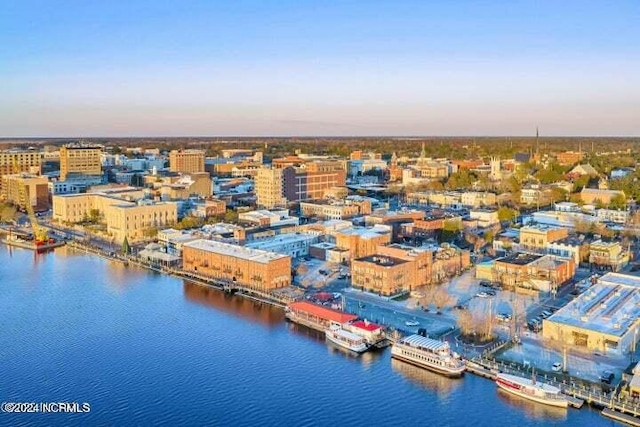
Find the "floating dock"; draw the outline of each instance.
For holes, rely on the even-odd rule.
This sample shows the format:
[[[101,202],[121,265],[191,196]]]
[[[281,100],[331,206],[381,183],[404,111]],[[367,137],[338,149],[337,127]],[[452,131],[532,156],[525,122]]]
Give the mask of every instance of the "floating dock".
[[[14,239],[8,238],[1,241],[8,246],[17,247],[25,249],[33,250],[37,252],[42,252],[50,250],[59,247],[66,245],[64,241],[57,241],[40,245],[37,245],[31,241],[22,240],[18,239]]]
[[[631,415],[620,412],[609,408],[606,408],[601,411],[601,415],[612,419],[632,426],[636,426],[640,427],[640,419]]]

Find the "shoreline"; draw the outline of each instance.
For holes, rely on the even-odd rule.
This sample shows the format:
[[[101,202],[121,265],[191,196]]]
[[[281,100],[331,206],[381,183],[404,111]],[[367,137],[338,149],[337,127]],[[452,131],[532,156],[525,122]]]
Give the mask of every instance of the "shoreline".
[[[276,300],[275,297],[269,298],[253,294],[244,290],[231,287],[227,284],[210,279],[184,272],[180,269],[156,266],[141,261],[131,256],[123,256],[116,253],[110,252],[91,246],[85,245],[76,241],[68,241],[67,246],[74,250],[97,256],[106,260],[115,261],[127,266],[132,265],[140,268],[191,282],[197,285],[215,289],[222,292],[227,293],[270,305],[283,310],[286,306],[285,302]],[[615,402],[608,400],[603,404],[602,396],[583,392],[577,389],[573,389],[570,384],[556,384],[563,388],[563,392],[577,400],[582,400],[590,406],[608,409],[609,414],[600,413],[604,416],[611,418],[619,414],[618,421],[626,419],[640,420],[640,412],[636,412],[636,408],[631,408],[624,402]],[[469,373],[492,381],[496,371],[501,372],[497,363],[491,368],[485,366],[485,362],[491,362],[486,358],[486,349],[483,355],[469,360],[476,365],[476,369],[467,369]],[[498,349],[507,343],[500,343]],[[492,348],[493,352],[498,348]],[[503,364],[503,369],[507,367]]]

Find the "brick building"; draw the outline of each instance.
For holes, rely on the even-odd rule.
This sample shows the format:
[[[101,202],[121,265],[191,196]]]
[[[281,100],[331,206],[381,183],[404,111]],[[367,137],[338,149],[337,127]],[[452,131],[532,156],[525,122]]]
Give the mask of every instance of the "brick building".
[[[263,291],[289,286],[291,282],[291,260],[290,256],[219,242],[202,239],[184,244],[182,249],[183,259],[183,269],[226,281],[234,282],[247,287]]]

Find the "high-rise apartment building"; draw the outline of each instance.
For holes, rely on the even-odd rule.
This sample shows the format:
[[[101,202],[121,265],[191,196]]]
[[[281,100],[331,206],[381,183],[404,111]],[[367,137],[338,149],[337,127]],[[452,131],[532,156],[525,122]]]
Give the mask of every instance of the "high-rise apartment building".
[[[8,151],[0,151],[0,176],[9,174],[20,173],[40,173],[40,169],[42,161],[42,153],[37,151],[24,151],[10,150]]]
[[[4,199],[25,210],[28,202],[35,211],[45,211],[50,208],[49,201],[48,178],[45,176],[26,174],[12,174],[5,175],[0,178],[2,191],[0,193]],[[25,192],[21,191],[24,186]],[[24,200],[26,196],[29,200]]]
[[[175,172],[189,173],[198,172],[205,172],[205,151],[201,150],[189,149],[187,150],[172,150],[169,155],[170,171]]]
[[[283,193],[283,169],[263,167],[258,169],[255,179],[255,190],[258,206],[269,208],[282,207],[286,205],[286,200]]]
[[[259,169],[255,179],[255,188],[258,206],[269,208],[284,206],[288,202],[295,202],[322,199],[328,189],[335,187],[344,187],[347,171],[327,162],[309,163],[303,167],[269,168],[265,167]]]
[[[61,147],[60,152],[60,180],[65,181],[70,178],[84,178],[90,176],[98,176],[102,175],[101,158],[103,147],[99,145],[79,143],[81,144],[69,144]]]

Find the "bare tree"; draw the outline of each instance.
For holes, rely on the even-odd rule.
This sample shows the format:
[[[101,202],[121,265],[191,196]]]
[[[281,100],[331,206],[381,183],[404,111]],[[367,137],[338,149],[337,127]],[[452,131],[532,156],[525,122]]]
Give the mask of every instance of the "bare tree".
[[[433,294],[433,302],[436,306],[437,310],[439,310],[451,304],[452,300],[452,296],[447,293],[445,289],[441,287],[437,287]]]
[[[465,310],[460,312],[457,320],[457,324],[460,329],[461,334],[464,336],[468,336],[472,334],[475,329],[475,325],[473,317],[470,312]]]

